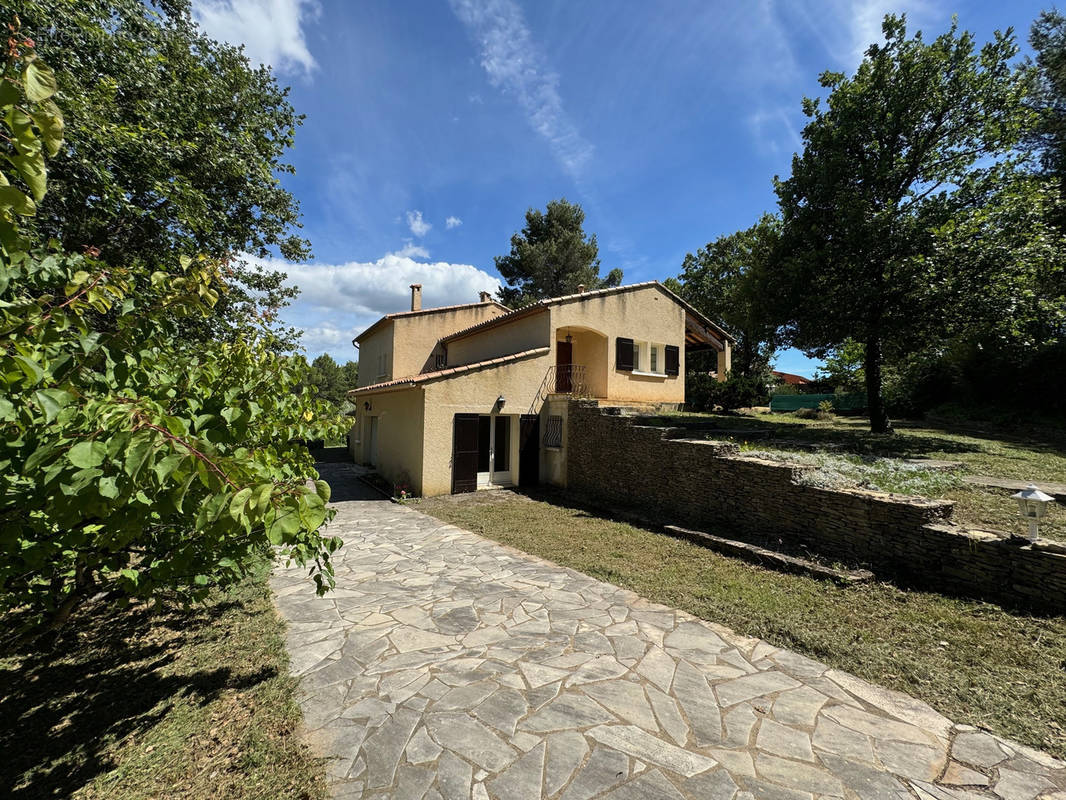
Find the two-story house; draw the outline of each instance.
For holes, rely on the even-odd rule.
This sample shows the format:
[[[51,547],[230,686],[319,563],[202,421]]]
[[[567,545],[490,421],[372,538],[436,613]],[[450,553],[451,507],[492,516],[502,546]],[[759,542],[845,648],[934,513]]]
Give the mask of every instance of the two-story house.
[[[679,407],[684,401],[685,358],[696,350],[716,350],[719,376],[730,371],[732,336],[656,281],[545,299],[513,311],[495,302],[484,292],[479,303],[422,310],[420,285],[412,285],[412,310],[385,316],[353,340],[359,351],[359,387],[348,394],[357,407],[348,445],[356,462],[372,465],[393,484],[407,483],[413,493],[429,496],[503,485],[566,484],[566,407],[570,396],[590,397],[612,405]]]

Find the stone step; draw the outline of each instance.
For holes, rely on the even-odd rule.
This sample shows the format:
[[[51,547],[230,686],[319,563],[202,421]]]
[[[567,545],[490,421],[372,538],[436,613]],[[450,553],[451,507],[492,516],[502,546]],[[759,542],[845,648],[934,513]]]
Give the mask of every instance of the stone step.
[[[1030,484],[1034,484],[1042,491],[1052,496],[1061,504],[1066,504],[1066,484],[1041,481],[1031,481],[1010,479],[991,476],[967,475],[962,477],[965,483],[986,488],[1002,489],[1014,492],[1026,489]]]
[[[672,525],[663,525],[664,530],[668,533],[724,554],[738,557],[751,562],[792,574],[799,574],[820,579],[827,579],[842,584],[849,585],[868,581],[873,578],[873,573],[865,569],[849,570],[841,570],[825,566],[809,560],[783,554],[745,542],[728,539],[703,532]]]

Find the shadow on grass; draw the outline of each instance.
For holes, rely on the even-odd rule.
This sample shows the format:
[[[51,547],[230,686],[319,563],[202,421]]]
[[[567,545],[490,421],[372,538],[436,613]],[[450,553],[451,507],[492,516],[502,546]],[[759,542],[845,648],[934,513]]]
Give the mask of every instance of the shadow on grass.
[[[184,663],[182,648],[197,638],[215,620],[241,604],[225,602],[192,611],[152,614],[143,609],[125,610],[90,608],[78,617],[46,653],[27,647],[0,652],[0,752],[0,796],[14,798],[68,797],[99,775],[116,767],[108,755],[117,743],[131,737],[140,737],[158,724],[176,703],[183,700],[206,706],[226,690],[246,690],[277,675],[273,667],[245,671],[233,666],[206,668]]]
[[[538,486],[518,488],[500,492],[496,499],[487,499],[483,505],[507,502],[507,496],[521,496],[530,500],[547,504],[577,519],[623,524],[669,538],[679,538],[701,548],[706,546],[669,531],[664,526],[671,524],[762,547],[781,554],[801,558],[828,567],[845,570],[867,569],[874,573],[878,581],[887,582],[900,589],[941,595],[972,603],[992,603],[1007,614],[1036,619],[1060,619],[1063,613],[1000,597],[987,597],[978,592],[952,588],[930,580],[922,571],[911,569],[908,564],[876,564],[821,549],[815,544],[794,535],[746,530],[717,521],[676,518],[651,519],[648,511],[635,506],[631,508],[601,505],[590,499],[576,496],[556,487]],[[786,575],[763,563],[756,566],[772,574]],[[736,561],[735,555],[717,553],[724,558]],[[608,580],[603,574],[596,574],[597,579]],[[452,497],[466,498],[472,495],[457,495]]]

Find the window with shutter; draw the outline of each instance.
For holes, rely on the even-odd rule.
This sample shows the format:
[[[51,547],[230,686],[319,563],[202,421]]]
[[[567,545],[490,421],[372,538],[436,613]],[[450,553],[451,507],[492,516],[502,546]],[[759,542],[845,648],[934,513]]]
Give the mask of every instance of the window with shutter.
[[[675,376],[679,374],[679,368],[680,362],[679,353],[679,346],[665,345],[665,370],[666,374]]]
[[[616,342],[616,370],[634,371],[634,340],[627,338],[617,337]]]

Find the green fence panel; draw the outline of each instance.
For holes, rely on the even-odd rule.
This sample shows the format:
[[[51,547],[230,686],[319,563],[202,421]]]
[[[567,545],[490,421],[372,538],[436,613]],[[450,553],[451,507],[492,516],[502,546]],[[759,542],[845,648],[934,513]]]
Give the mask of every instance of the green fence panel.
[[[803,408],[816,408],[824,401],[829,401],[833,404],[834,410],[841,412],[850,411],[860,411],[866,407],[866,400],[865,395],[858,393],[840,395],[832,394],[799,394],[775,395],[771,396],[770,409],[775,412],[791,412]]]

